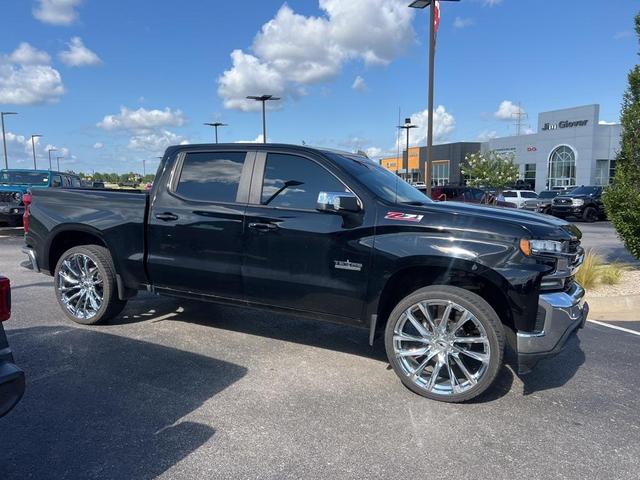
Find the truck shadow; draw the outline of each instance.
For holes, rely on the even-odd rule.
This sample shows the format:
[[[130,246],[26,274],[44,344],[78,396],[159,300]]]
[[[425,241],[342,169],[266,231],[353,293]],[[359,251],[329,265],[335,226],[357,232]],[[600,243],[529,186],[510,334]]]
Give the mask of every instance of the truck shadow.
[[[15,478],[122,478],[151,479],[157,477],[212,438],[216,432],[211,426],[181,419],[245,375],[246,369],[238,365],[175,349],[82,328],[58,327],[35,327],[8,331],[9,340],[17,356],[17,363],[26,371],[27,389],[22,401],[8,416],[0,420],[0,478],[7,480]]]

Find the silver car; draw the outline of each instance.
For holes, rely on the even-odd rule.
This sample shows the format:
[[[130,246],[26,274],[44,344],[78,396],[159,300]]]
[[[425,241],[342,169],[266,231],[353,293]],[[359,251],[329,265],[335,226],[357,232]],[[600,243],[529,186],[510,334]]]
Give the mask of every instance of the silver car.
[[[522,208],[526,210],[539,212],[547,214],[551,214],[551,205],[554,198],[563,192],[559,190],[548,190],[540,193],[537,199],[530,199],[525,201]]]

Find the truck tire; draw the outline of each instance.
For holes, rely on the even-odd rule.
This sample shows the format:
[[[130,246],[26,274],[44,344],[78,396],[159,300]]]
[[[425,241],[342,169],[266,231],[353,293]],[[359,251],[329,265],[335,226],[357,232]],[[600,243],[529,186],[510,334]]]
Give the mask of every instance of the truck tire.
[[[104,247],[96,245],[84,245],[71,248],[62,255],[56,265],[54,277],[54,282],[56,297],[64,313],[74,322],[85,325],[93,325],[105,322],[117,316],[123,309],[127,302],[118,298],[117,286],[115,269],[110,252]]]
[[[597,211],[594,207],[587,207],[583,212],[582,218],[584,222],[592,223],[599,219],[598,218],[599,215]]]
[[[502,364],[504,348],[504,332],[502,324],[495,311],[484,299],[472,292],[454,286],[436,285],[417,290],[399,302],[390,315],[385,330],[385,347],[389,362],[403,384],[415,393],[434,400],[455,403],[471,400],[479,395],[492,385]]]

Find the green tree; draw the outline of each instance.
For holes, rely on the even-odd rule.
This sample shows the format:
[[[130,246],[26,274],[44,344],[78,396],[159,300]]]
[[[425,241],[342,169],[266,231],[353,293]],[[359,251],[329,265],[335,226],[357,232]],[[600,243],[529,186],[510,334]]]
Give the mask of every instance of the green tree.
[[[626,247],[636,258],[640,259],[640,65],[636,65],[628,75],[629,86],[623,98],[621,118],[622,130],[622,138],[621,149],[617,155],[616,172],[612,185],[607,188],[604,194],[605,208],[608,216]],[[635,29],[640,41],[640,12],[635,18]]]
[[[495,189],[499,191],[511,186],[517,181],[519,170],[518,166],[514,164],[514,159],[512,155],[504,156],[497,154],[494,150],[486,153],[478,153],[468,154],[465,158],[465,162],[461,169],[462,174],[467,177],[467,183],[472,186]]]

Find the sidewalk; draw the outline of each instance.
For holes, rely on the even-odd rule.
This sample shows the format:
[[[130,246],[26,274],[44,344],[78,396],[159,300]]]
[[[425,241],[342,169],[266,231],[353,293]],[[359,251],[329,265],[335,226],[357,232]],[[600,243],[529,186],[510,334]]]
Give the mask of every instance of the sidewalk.
[[[587,294],[586,299],[589,305],[589,318],[595,320],[640,321],[640,295],[611,296],[605,297],[598,297]]]

